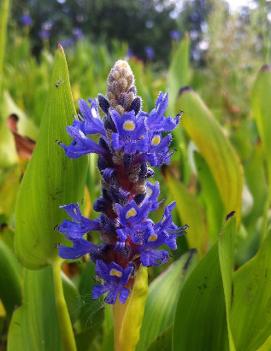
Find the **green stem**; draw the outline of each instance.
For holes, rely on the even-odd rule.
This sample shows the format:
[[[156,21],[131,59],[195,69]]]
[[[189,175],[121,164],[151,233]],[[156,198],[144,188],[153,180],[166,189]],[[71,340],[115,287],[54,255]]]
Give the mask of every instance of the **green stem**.
[[[55,295],[56,307],[59,323],[60,328],[60,332],[64,348],[65,351],[76,351],[76,345],[73,332],[72,326],[64,296],[64,294],[61,277],[61,261],[59,260],[53,264],[53,273],[54,285]]]

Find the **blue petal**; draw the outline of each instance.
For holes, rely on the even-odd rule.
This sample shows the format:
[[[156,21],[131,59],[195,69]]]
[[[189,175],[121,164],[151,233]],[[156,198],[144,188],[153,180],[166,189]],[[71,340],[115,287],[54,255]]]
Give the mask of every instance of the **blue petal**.
[[[93,288],[92,293],[92,297],[93,299],[97,299],[107,291],[107,287],[104,285],[95,285]]]
[[[125,303],[129,295],[129,290],[127,288],[124,288],[120,291],[119,300],[123,305]]]
[[[91,107],[85,100],[81,99],[79,101],[79,105],[80,113],[84,120],[82,124],[82,129],[85,134],[100,134],[106,136],[106,134],[103,123],[99,116],[98,106],[95,100],[89,100],[91,104]]]
[[[145,266],[156,266],[167,262],[169,255],[167,251],[163,250],[154,250],[149,249],[142,251],[142,252],[140,256],[141,263]]]
[[[86,240],[82,239],[78,240],[74,240],[73,243],[73,247],[68,247],[63,245],[59,245],[58,248],[59,252],[59,256],[65,259],[76,259],[86,254],[91,254],[92,251],[96,251],[96,246]]]

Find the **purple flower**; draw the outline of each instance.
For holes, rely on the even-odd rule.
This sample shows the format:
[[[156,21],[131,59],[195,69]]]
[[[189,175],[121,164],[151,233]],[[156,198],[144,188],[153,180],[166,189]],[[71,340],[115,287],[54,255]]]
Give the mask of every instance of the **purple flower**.
[[[127,283],[133,271],[133,266],[129,265],[128,267],[124,268],[114,262],[107,264],[101,260],[97,260],[96,265],[96,274],[102,281],[102,285],[96,285],[93,290],[92,295],[95,299],[106,293],[108,293],[104,301],[109,304],[114,304],[118,296],[121,303],[125,303],[129,294],[129,289],[124,287]]]
[[[181,37],[181,35],[180,31],[176,30],[172,30],[171,32],[170,30],[170,38],[175,41],[179,41]]]
[[[138,268],[141,264],[148,267],[166,263],[169,257],[166,247],[173,250],[177,249],[177,238],[185,233],[186,226],[179,227],[174,224],[171,213],[176,203],[172,203],[165,207],[163,218],[156,224],[149,216],[151,212],[157,210],[161,204],[158,199],[160,192],[158,181],[154,183],[147,180],[155,174],[150,166],[158,167],[170,162],[171,153],[170,146],[172,139],[171,131],[176,128],[180,120],[180,116],[166,118],[165,113],[168,103],[168,96],[164,93],[159,94],[155,107],[149,114],[141,110],[141,100],[136,94],[133,75],[127,63],[123,61],[118,61],[109,74],[108,81],[107,98],[101,95],[97,99],[79,100],[79,114],[71,126],[67,127],[67,131],[72,139],[70,145],[60,144],[68,157],[75,158],[91,153],[98,153],[98,168],[102,177],[102,194],[94,203],[94,210],[101,213],[100,217],[94,220],[83,217],[77,204],[73,204],[62,206],[72,220],[65,220],[56,228],[71,242],[72,246],[63,244],[59,245],[59,256],[74,259],[89,253],[96,266],[96,273],[102,284],[94,287],[93,294],[94,299],[106,293],[105,302],[112,304],[119,298],[120,302],[125,303]],[[92,244],[85,236],[98,231],[103,243],[99,245]],[[100,116],[100,110],[105,114]]]
[[[73,36],[76,41],[81,40],[84,36],[84,35],[81,29],[77,27],[75,28],[74,28],[72,32]]]
[[[154,59],[155,57],[155,53],[154,49],[150,46],[146,46],[148,47],[145,47],[145,54],[148,60],[150,60],[150,61]]]
[[[23,14],[25,15],[22,15],[20,20],[22,25],[22,26],[27,27],[31,26],[33,22],[33,21],[30,15],[26,14]]]

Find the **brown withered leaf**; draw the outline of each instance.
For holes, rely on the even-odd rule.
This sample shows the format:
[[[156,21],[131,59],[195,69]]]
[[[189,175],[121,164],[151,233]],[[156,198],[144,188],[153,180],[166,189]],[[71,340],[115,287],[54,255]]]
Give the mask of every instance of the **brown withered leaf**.
[[[16,148],[18,155],[21,160],[28,160],[31,158],[36,142],[30,138],[26,136],[23,136],[18,133],[17,125],[19,120],[19,117],[15,114],[10,114],[8,118],[7,119],[7,124],[14,137]]]

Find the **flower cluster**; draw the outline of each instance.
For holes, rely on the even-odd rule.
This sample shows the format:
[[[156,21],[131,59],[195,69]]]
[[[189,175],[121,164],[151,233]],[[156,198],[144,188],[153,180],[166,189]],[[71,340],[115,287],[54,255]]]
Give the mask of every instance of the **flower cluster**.
[[[107,98],[99,94],[97,99],[85,101],[79,100],[79,116],[67,130],[72,139],[71,145],[60,144],[69,158],[76,158],[91,153],[98,154],[98,167],[102,177],[102,195],[95,201],[94,210],[101,213],[97,219],[91,220],[83,216],[77,203],[62,206],[72,220],[65,220],[58,226],[58,230],[62,233],[72,242],[72,246],[59,245],[59,256],[68,259],[76,259],[88,253],[96,264],[96,273],[101,283],[94,288],[92,297],[97,298],[106,293],[105,302],[112,304],[119,298],[120,302],[125,303],[136,272],[140,264],[149,267],[164,263],[168,260],[169,252],[163,248],[177,249],[176,239],[185,232],[186,226],[178,227],[172,222],[172,211],[176,203],[172,203],[165,207],[164,214],[160,221],[155,224],[149,217],[150,212],[156,210],[159,206],[158,198],[160,193],[159,183],[147,181],[155,174],[151,167],[158,167],[169,163],[171,154],[170,145],[172,138],[170,132],[179,124],[180,116],[173,118],[164,116],[168,101],[167,94],[160,93],[154,109],[150,113],[142,112],[141,107],[141,100],[136,94],[133,74],[127,62],[121,60],[116,62],[108,77]],[[101,245],[96,245],[86,239],[85,234],[99,231],[102,241]],[[89,137],[96,134],[100,136],[97,142]],[[100,117],[100,111],[104,116]]]

